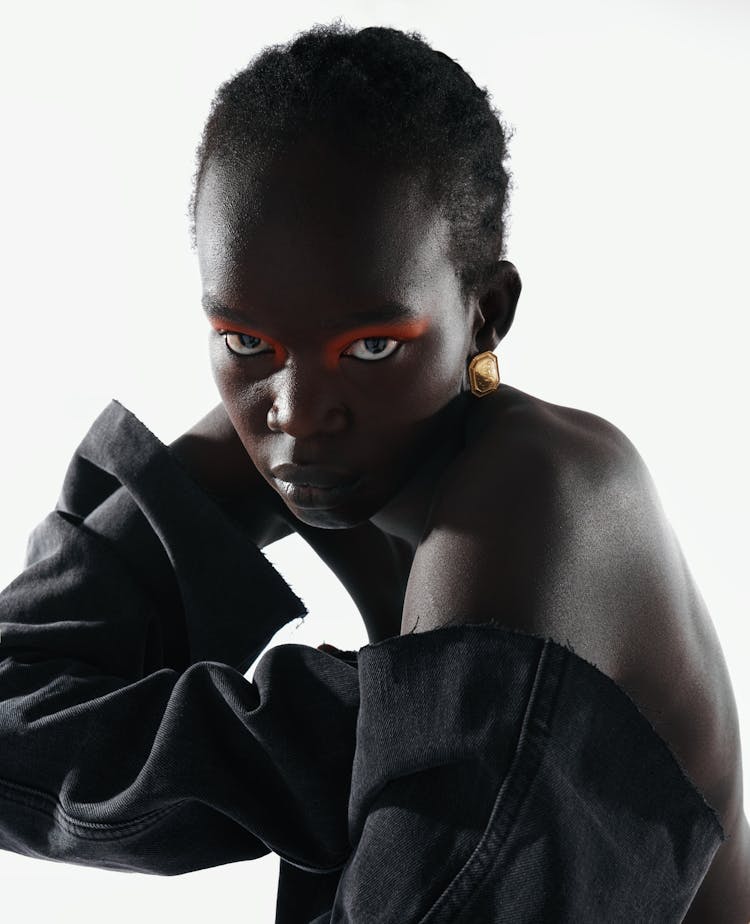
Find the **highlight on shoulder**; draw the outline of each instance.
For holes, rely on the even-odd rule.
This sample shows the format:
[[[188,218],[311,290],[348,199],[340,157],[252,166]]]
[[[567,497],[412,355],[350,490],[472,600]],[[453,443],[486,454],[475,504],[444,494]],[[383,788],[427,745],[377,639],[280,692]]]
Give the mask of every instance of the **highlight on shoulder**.
[[[477,620],[477,613],[538,635],[562,636],[581,643],[591,656],[610,649],[599,612],[613,612],[612,592],[633,570],[627,561],[634,525],[648,514],[652,524],[662,522],[644,485],[650,478],[634,445],[616,426],[593,414],[550,404],[509,386],[502,386],[494,393],[472,403],[464,450],[452,461],[438,484],[407,588],[402,626],[410,632],[419,621],[419,631],[436,626],[449,612],[453,621]],[[596,611],[584,620],[584,600]],[[613,654],[606,655],[604,667],[613,666]]]
[[[591,412],[546,401],[508,385],[501,384],[496,392],[471,402],[466,428],[466,446],[454,470],[463,469],[463,478],[474,472],[476,477],[489,479],[536,460],[540,466],[545,463],[561,491],[567,487],[575,497],[588,490],[607,488],[618,491],[641,492],[652,502],[658,502],[656,490],[643,458],[629,437],[612,422]],[[518,455],[518,463],[513,462],[513,454]]]
[[[623,454],[640,458],[637,450],[626,434],[610,421],[594,413],[580,409],[551,403],[507,384],[501,384],[496,392],[471,402],[470,418],[467,422],[467,447],[479,437],[501,440],[505,437],[536,434],[545,440],[551,450],[563,448],[555,445],[554,440],[566,436],[565,446],[571,449],[589,446],[604,453]]]

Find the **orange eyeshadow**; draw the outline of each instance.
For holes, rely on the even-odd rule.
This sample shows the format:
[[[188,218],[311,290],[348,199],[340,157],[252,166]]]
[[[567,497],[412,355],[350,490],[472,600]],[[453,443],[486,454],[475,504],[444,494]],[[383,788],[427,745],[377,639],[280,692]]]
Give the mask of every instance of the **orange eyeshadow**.
[[[327,341],[324,347],[326,365],[331,369],[336,368],[341,351],[357,340],[370,337],[381,337],[399,340],[411,340],[421,335],[429,325],[427,317],[414,321],[371,324],[351,329]],[[287,354],[286,348],[276,340],[247,326],[232,322],[227,325],[217,318],[210,318],[209,322],[214,329],[230,332],[244,333],[269,343],[274,349],[278,357],[283,359]]]
[[[250,336],[258,338],[270,344],[274,349],[277,357],[285,357],[287,352],[283,346],[277,341],[246,326],[233,321],[227,325],[218,318],[209,318],[209,323],[214,329],[223,331],[229,333],[244,333]]]
[[[412,340],[422,334],[428,326],[428,318],[422,318],[416,321],[397,323],[392,322],[380,325],[374,324],[356,328],[338,335],[326,344],[325,349],[326,365],[331,369],[336,368],[341,351],[352,343],[360,339],[370,337],[383,337],[401,340]]]

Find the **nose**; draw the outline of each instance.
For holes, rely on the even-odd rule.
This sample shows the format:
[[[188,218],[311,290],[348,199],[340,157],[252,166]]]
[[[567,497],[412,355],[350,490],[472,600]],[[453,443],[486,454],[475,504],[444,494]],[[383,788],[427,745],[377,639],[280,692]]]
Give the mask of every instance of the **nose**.
[[[284,432],[298,440],[321,435],[334,435],[345,431],[350,421],[350,413],[344,402],[333,376],[321,370],[303,371],[300,366],[287,364],[273,376],[272,403],[267,415],[267,425],[271,431]]]

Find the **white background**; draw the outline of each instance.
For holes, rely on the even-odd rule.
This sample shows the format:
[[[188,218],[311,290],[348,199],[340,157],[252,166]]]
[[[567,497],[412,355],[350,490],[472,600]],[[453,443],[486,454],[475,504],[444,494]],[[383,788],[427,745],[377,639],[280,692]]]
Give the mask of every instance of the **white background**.
[[[0,50],[2,114],[2,324],[0,376],[3,423],[0,582],[3,587],[19,572],[28,532],[54,505],[70,455],[100,410],[115,396],[168,443],[219,401],[209,370],[196,260],[189,246],[187,208],[196,145],[216,87],[268,44],[283,42],[312,24],[341,16],[352,25],[383,24],[420,32],[431,45],[455,58],[488,90],[516,134],[510,145],[514,185],[509,255],[525,283],[513,330],[498,349],[502,380],[551,402],[591,410],[624,429],[646,460],[718,631],[734,684],[744,738],[746,791],[750,791],[750,679],[748,675],[748,437],[747,433],[748,261],[750,198],[747,104],[750,7],[741,0],[691,0],[527,2],[254,3],[223,0],[109,3],[69,0],[8,5]],[[4,908],[14,907],[32,922],[152,921],[167,908],[184,924],[212,919],[273,921],[278,860],[272,857],[173,878],[117,873],[30,859],[0,851],[0,882]],[[368,641],[349,598],[296,536],[266,551],[311,609],[304,625],[291,624],[273,639],[356,648]]]

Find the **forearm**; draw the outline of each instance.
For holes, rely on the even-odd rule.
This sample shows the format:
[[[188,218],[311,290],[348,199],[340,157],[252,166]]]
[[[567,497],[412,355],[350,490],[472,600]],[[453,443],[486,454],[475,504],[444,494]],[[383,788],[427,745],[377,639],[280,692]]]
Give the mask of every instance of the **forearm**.
[[[315,666],[327,656],[300,645],[272,651],[259,664],[252,682],[241,676],[280,626],[305,612],[301,602],[258,550],[172,460],[169,453],[133,416],[111,404],[90,429],[69,466],[59,505],[33,532],[24,570],[0,595],[0,848],[69,862],[171,875],[274,851],[319,870],[342,863],[347,851],[346,804],[358,694],[357,671],[350,667],[336,690],[337,710],[326,709],[331,696],[320,685]],[[320,752],[319,740],[340,742]]]

